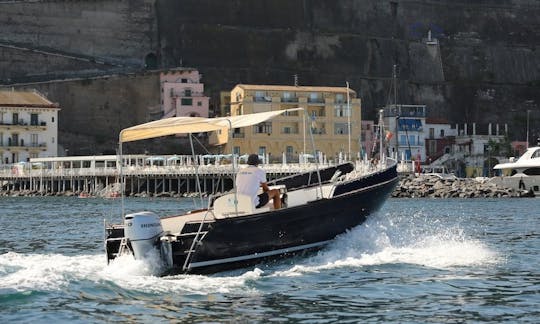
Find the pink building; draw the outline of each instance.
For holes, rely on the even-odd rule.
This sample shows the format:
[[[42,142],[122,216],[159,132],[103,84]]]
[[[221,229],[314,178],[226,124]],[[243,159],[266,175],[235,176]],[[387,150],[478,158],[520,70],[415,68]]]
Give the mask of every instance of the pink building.
[[[204,95],[204,85],[200,81],[202,76],[196,69],[188,68],[180,68],[170,70],[166,72],[161,72],[160,76],[161,90],[161,101],[163,116],[162,118],[190,116],[193,117],[209,117],[209,97]]]
[[[361,123],[361,151],[363,154],[367,154],[367,159],[371,158],[373,147],[376,143],[376,136],[374,128],[374,121],[362,120]]]

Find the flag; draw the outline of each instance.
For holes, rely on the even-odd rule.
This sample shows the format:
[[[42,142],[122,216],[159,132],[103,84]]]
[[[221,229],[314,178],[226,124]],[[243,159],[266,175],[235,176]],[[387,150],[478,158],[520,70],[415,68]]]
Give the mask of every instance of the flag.
[[[386,131],[386,135],[385,138],[388,143],[393,136],[393,133],[389,131]]]

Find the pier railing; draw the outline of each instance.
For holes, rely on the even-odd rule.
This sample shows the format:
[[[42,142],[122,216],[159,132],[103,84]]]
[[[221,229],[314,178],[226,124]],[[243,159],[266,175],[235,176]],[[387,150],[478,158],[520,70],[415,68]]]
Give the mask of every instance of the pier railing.
[[[105,177],[113,177],[119,175],[119,169],[109,167],[81,168],[58,168],[54,169],[40,168],[33,169],[7,166],[0,169],[0,179],[6,180],[16,178],[28,178],[51,177],[55,178],[78,177],[92,177],[96,176]],[[164,175],[193,175],[197,174],[208,175],[217,175],[232,174],[233,168],[229,165],[214,165],[184,166],[128,166],[123,168],[122,173],[127,176]],[[262,166],[268,174],[272,174],[293,173],[304,172],[312,170],[316,167],[314,163],[307,163],[303,164],[269,164]]]

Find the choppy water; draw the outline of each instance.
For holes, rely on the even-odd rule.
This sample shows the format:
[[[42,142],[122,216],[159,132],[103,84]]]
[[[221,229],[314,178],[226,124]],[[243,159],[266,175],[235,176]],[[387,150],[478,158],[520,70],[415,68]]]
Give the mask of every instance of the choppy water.
[[[325,249],[308,257],[295,258],[263,266],[206,276],[188,275],[160,278],[152,275],[153,269],[126,256],[107,265],[103,250],[103,219],[119,213],[117,202],[97,199],[64,198],[0,198],[0,323],[17,322],[93,323],[98,322],[244,322],[353,323],[369,321],[382,322],[539,322],[540,315],[540,199],[460,200],[389,200],[382,210],[363,225],[341,236]],[[127,210],[157,210],[162,214],[173,214],[176,210],[193,208],[190,200],[128,199]]]

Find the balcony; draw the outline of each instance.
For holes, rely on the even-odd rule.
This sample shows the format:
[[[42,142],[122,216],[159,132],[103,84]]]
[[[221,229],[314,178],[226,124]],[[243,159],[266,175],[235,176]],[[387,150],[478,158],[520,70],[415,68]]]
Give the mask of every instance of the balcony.
[[[282,97],[281,100],[282,103],[298,103],[299,99],[296,97],[287,97],[289,98]]]
[[[384,117],[400,117],[421,118],[426,118],[426,105],[391,105],[384,108]]]
[[[326,132],[325,128],[313,128],[312,126],[311,131],[313,135],[325,135],[326,133]]]
[[[272,102],[272,98],[268,96],[263,96],[265,97],[253,97],[253,101],[256,102],[264,102],[262,103]]]
[[[38,123],[34,124],[30,124],[27,122],[20,120],[22,121],[20,121],[16,123],[0,123],[0,129],[13,130],[46,130],[46,126],[47,126],[46,122],[42,121]]]
[[[296,128],[285,127],[283,128],[281,133],[284,134],[299,134],[299,130]]]
[[[307,102],[310,104],[324,104],[325,102],[324,98],[320,97],[322,98],[316,98],[308,97]]]
[[[34,150],[40,150],[44,151],[47,150],[47,143],[44,142],[40,143],[35,143],[25,144],[22,140],[21,143],[7,143],[7,145],[3,143],[0,146],[1,149],[11,151],[11,150],[16,151],[27,150],[25,151]]]

